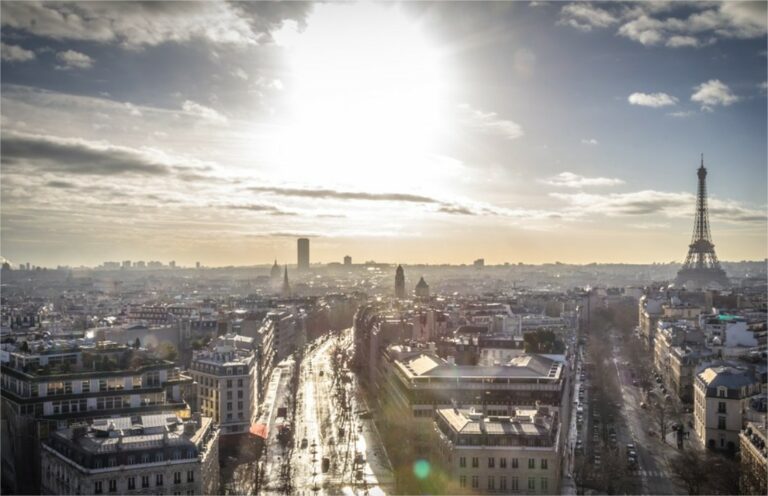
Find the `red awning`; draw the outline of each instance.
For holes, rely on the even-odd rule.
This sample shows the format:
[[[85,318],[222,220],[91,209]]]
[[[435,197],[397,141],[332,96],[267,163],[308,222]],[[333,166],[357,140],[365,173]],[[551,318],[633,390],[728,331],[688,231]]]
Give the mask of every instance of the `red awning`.
[[[267,425],[261,423],[257,423],[250,426],[249,432],[254,435],[262,438],[267,440]]]

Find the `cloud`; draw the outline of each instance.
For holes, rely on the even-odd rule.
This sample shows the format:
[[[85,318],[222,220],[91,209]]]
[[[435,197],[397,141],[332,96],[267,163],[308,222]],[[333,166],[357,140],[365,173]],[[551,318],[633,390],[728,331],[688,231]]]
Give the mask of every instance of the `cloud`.
[[[485,133],[497,135],[510,140],[518,138],[524,135],[522,127],[518,124],[510,120],[500,118],[496,112],[487,112],[473,108],[467,104],[460,104],[459,109],[465,114],[464,119],[465,123],[470,127]]]
[[[671,48],[700,47],[714,43],[719,39],[747,39],[765,36],[767,29],[766,2],[643,2],[628,4],[620,2],[604,2],[599,8],[589,3],[572,3],[561,8],[558,24],[570,26],[581,31],[588,32],[594,29],[603,29],[619,25],[616,34],[647,46],[664,45]]]
[[[294,216],[298,215],[297,213],[283,210],[273,205],[263,204],[238,204],[234,205],[225,205],[224,208],[236,210],[245,210],[253,212],[259,212],[266,213],[270,215],[281,216]]]
[[[581,140],[581,142],[582,144],[595,146],[599,144],[598,140],[591,138],[589,139],[585,138]]]
[[[628,97],[629,103],[633,105],[646,106],[656,108],[665,106],[676,105],[678,100],[676,97],[661,92],[655,93],[647,93],[635,92]]]
[[[33,60],[37,57],[33,51],[24,49],[20,46],[7,44],[0,42],[0,54],[3,61],[12,62],[21,62]]]
[[[86,69],[93,67],[94,60],[86,54],[72,50],[68,50],[63,52],[59,52],[55,55],[57,59],[65,65],[61,66],[56,66],[56,68],[66,70],[75,68]]]
[[[2,2],[2,26],[57,40],[72,40],[108,43],[118,43],[127,48],[139,48],[143,46],[153,46],[168,42],[182,43],[196,39],[202,39],[214,43],[241,45],[251,45],[271,42],[270,31],[280,27],[285,19],[303,20],[313,5],[297,1],[287,6],[265,5],[248,5],[226,2],[195,2],[187,5],[174,2],[66,2],[59,3],[27,2]]]
[[[51,180],[44,185],[50,188],[63,189],[74,189],[78,187],[75,184],[70,182],[58,180]]]
[[[600,214],[612,217],[624,216],[659,215],[671,218],[681,218],[692,217],[696,199],[695,195],[688,193],[674,193],[649,190],[644,190],[639,192],[600,194],[574,193],[549,193],[553,197],[561,200],[582,212]],[[746,207],[736,202],[714,198],[709,198],[709,212],[712,220],[736,223],[766,222],[767,218],[765,210],[758,210]]]
[[[189,114],[196,116],[215,124],[225,124],[229,121],[224,115],[213,109],[187,99],[182,105],[182,109]]]
[[[444,213],[456,215],[477,215],[476,213],[469,209],[465,207],[459,206],[446,206],[439,207],[438,211]]]
[[[560,17],[558,24],[563,25],[567,25],[586,32],[591,31],[593,27],[602,28],[608,27],[618,22],[617,17],[606,10],[595,6],[589,3],[573,3],[563,7],[560,12]]]
[[[306,189],[274,187],[250,187],[249,190],[257,192],[269,193],[281,196],[300,197],[322,199],[349,200],[377,201],[406,202],[430,204],[441,204],[442,202],[429,197],[418,195],[399,193],[379,193],[357,192],[340,191],[329,189]]]
[[[616,178],[595,177],[593,178],[586,177],[569,172],[562,172],[559,174],[543,180],[541,182],[552,186],[572,188],[577,188],[593,186],[614,186],[624,184],[623,180]]]
[[[675,48],[682,47],[696,47],[700,45],[700,43],[698,39],[692,36],[675,35],[670,37],[666,42],[666,46]]]
[[[732,93],[729,87],[718,79],[713,79],[699,85],[694,88],[695,92],[691,95],[691,100],[700,104],[703,110],[711,111],[714,106],[728,106],[740,100],[740,98]]]
[[[2,162],[7,168],[22,167],[32,167],[42,171],[53,172],[62,172],[81,175],[111,175],[136,174],[154,176],[168,175],[172,170],[169,166],[155,161],[136,150],[75,139],[66,139],[49,136],[12,134],[4,133],[2,137]]]
[[[696,112],[690,111],[676,111],[678,112],[673,112],[666,114],[672,117],[679,118],[686,118],[696,114]]]

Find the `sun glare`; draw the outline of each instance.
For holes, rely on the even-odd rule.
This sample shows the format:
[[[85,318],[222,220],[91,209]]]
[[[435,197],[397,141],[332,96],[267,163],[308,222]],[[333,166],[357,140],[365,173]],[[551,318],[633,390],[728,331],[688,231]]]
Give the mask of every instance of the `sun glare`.
[[[435,146],[445,122],[445,79],[440,63],[440,55],[414,21],[406,17],[396,6],[361,3],[318,5],[306,31],[302,33],[277,33],[278,42],[285,45],[292,78],[287,90],[289,118],[274,141],[273,160],[281,167],[281,176],[304,182],[329,182],[370,190],[395,187],[407,171],[411,179],[430,169],[433,159],[429,153]]]

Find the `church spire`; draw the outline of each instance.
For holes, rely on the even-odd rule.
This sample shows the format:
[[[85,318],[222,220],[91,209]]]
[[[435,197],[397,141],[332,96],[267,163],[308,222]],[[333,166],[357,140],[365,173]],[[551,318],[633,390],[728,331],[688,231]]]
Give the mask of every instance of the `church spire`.
[[[287,266],[287,264],[284,269],[284,275],[282,289],[282,296],[287,298],[291,296],[291,289],[288,277]]]

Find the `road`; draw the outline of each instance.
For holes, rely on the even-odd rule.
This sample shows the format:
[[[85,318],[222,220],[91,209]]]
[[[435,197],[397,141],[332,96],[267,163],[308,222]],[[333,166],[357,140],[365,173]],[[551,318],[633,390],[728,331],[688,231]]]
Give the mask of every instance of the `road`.
[[[360,418],[360,413],[368,410],[358,391],[357,379],[352,373],[339,365],[344,360],[334,359],[333,354],[340,351],[345,355],[351,356],[352,336],[350,328],[339,333],[326,336],[309,345],[300,366],[297,411],[294,427],[295,445],[291,458],[294,494],[386,494],[394,490],[394,480],[390,464],[375,426],[371,420]],[[327,471],[323,471],[323,458],[328,458]]]
[[[650,436],[648,431],[658,431],[648,411],[641,408],[640,404],[644,401],[643,393],[640,388],[633,385],[630,372],[625,363],[629,363],[630,358],[625,356],[615,330],[611,330],[611,338],[614,349],[613,363],[621,390],[622,401],[620,410],[623,421],[617,431],[617,436],[621,441],[619,446],[625,446],[630,442],[634,442],[638,456],[638,469],[633,472],[634,476],[640,479],[641,494],[687,494],[684,489],[675,485],[669,472],[667,460],[676,454],[677,449],[663,442],[656,435]]]

